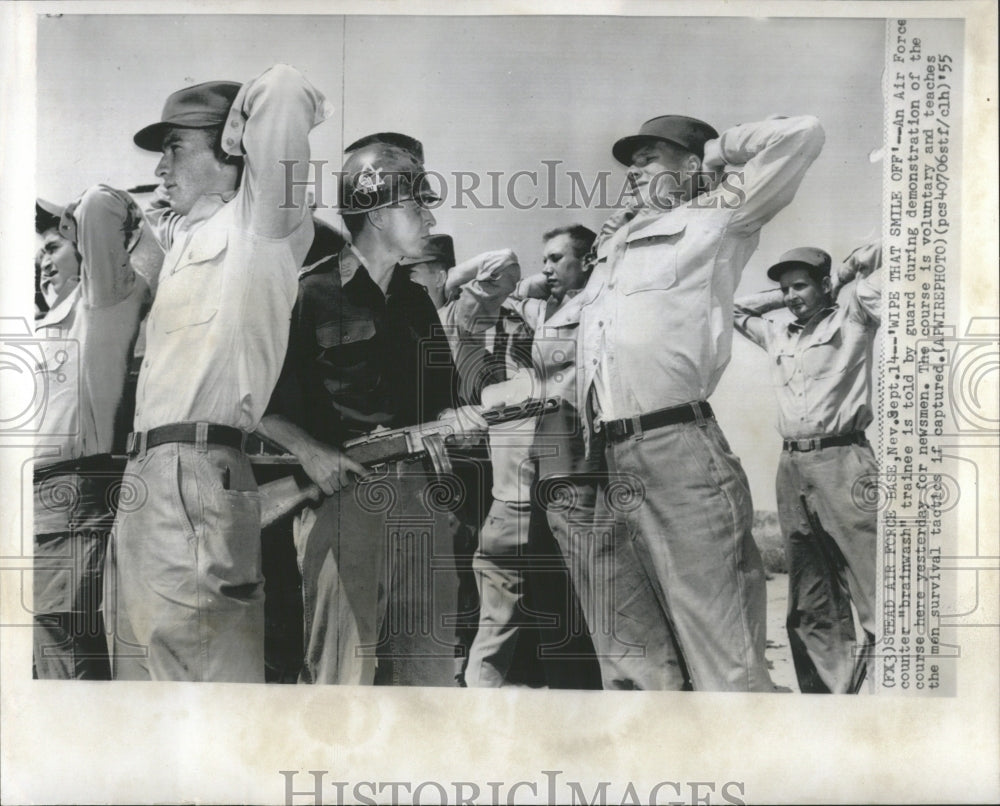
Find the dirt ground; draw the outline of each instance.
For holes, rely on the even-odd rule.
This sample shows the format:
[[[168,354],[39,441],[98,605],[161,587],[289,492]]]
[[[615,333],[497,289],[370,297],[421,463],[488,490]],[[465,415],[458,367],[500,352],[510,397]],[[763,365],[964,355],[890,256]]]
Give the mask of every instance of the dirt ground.
[[[788,588],[788,575],[784,573],[773,573],[767,583],[767,642],[766,657],[773,682],[782,691],[799,692],[785,625]]]

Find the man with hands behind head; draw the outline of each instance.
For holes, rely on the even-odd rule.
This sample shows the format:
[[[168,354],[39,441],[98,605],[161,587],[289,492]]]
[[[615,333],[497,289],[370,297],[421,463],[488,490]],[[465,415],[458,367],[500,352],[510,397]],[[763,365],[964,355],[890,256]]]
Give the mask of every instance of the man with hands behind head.
[[[640,564],[653,586],[659,606],[647,615],[648,624],[620,618],[614,626],[623,642],[646,648],[631,666],[632,685],[659,688],[681,687],[687,677],[695,690],[772,691],[765,659],[765,582],[762,561],[751,534],[753,510],[744,470],[732,453],[708,402],[731,355],[733,295],[743,270],[758,243],[760,229],[790,201],[824,142],[822,127],[813,117],[779,118],[736,126],[719,135],[707,122],[669,114],[645,122],[638,133],[616,141],[611,153],[625,166],[634,189],[632,205],[614,215],[598,236],[594,273],[583,294],[579,356],[580,408],[587,415],[591,450],[604,455],[610,480],[632,484],[635,498],[615,512],[601,511],[604,496],[599,495],[597,518],[616,517],[615,561]],[[626,605],[630,590],[613,590],[616,609]],[[671,652],[664,635],[675,638],[679,655]]]
[[[161,154],[155,170],[167,206],[147,217],[166,253],[146,331],[146,352],[139,376],[133,434],[129,435],[127,475],[141,485],[146,500],[128,512],[119,511],[109,554],[105,606],[114,677],[136,679],[264,682],[264,618],[260,534],[260,502],[252,469],[244,450],[246,435],[257,427],[282,365],[299,268],[313,238],[312,220],[304,198],[304,182],[295,184],[289,205],[285,163],[292,162],[294,178],[301,180],[309,170],[309,131],[331,113],[323,97],[295,68],[278,64],[247,84],[217,81],[186,87],[168,97],[160,120],[140,130],[133,138],[138,147]]]
[[[825,251],[810,246],[789,250],[766,273],[781,289],[736,301],[735,322],[738,331],[768,352],[779,410],[778,427],[784,442],[776,479],[779,514],[789,569],[787,628],[800,690],[805,693],[856,693],[867,672],[867,655],[875,637],[876,511],[866,502],[877,475],[877,465],[864,431],[872,422],[871,381],[873,346],[881,316],[881,242],[875,242],[855,250],[831,278],[831,259]],[[856,643],[852,601],[865,633],[865,645],[855,658]],[[795,318],[790,322],[765,318],[762,314],[785,306]]]

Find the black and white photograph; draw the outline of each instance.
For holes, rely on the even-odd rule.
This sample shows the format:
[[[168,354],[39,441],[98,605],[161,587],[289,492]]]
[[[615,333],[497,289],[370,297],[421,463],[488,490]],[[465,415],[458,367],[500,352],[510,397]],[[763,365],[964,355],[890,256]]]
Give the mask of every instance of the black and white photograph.
[[[11,3],[4,15],[0,465],[3,476],[0,791],[6,803],[519,803],[992,802],[1000,793],[997,710],[1000,319],[997,308],[996,8],[977,3],[645,3],[523,9],[494,5],[183,4]]]

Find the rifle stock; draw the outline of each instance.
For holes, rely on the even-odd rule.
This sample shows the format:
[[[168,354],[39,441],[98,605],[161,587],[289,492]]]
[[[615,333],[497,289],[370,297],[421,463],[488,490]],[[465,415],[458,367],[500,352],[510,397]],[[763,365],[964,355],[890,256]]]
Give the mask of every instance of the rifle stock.
[[[266,528],[310,501],[317,502],[322,498],[322,492],[316,484],[310,482],[303,486],[293,474],[264,484],[259,487],[261,499],[261,528]]]

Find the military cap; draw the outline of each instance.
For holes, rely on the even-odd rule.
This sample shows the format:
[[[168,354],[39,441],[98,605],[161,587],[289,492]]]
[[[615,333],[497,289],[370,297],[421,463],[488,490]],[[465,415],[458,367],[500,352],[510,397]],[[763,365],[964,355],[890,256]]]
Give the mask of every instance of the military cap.
[[[626,166],[630,166],[632,156],[636,149],[652,140],[661,140],[680,147],[701,158],[704,156],[704,146],[707,141],[718,138],[718,133],[712,126],[698,119],[676,115],[666,115],[647,120],[640,128],[639,133],[619,139],[611,150],[616,160]]]
[[[768,278],[778,283],[782,274],[787,270],[803,268],[818,276],[829,276],[831,269],[831,258],[829,254],[820,249],[812,247],[801,247],[787,251],[780,256],[779,261],[771,266],[767,271]]]
[[[58,229],[64,210],[64,208],[40,198],[36,199],[36,206],[35,225],[37,234],[42,234],[51,229]]]
[[[373,143],[383,143],[396,146],[412,153],[420,163],[424,161],[423,145],[420,141],[407,135],[395,132],[379,132],[367,135],[355,141],[344,149],[345,154],[355,151]]]
[[[425,245],[424,250],[420,256],[411,258],[407,257],[400,260],[399,266],[412,266],[424,263],[436,262],[441,264],[446,269],[453,267],[455,263],[453,241],[450,235],[444,234],[432,234]]]
[[[340,202],[341,214],[365,213],[411,199],[424,203],[439,201],[439,197],[431,191],[423,164],[411,150],[389,143],[374,141],[348,153],[340,177]]]
[[[133,140],[142,149],[157,152],[161,150],[164,134],[169,127],[194,128],[208,128],[225,125],[233,102],[241,87],[241,83],[226,81],[211,81],[185,88],[171,94],[167,99],[159,122],[148,125],[134,135]]]

